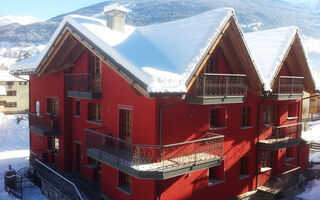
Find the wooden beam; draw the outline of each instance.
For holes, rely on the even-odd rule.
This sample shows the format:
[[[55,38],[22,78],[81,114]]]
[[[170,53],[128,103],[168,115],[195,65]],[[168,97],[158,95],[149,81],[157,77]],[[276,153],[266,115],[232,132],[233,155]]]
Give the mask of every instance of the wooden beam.
[[[37,73],[40,74],[45,70],[47,66],[51,61],[55,55],[64,43],[64,42],[68,37],[70,33],[70,30],[67,28],[65,28],[62,33],[57,39],[55,43],[50,49],[45,58],[40,64],[40,68],[39,68]]]
[[[211,47],[208,53],[202,61],[192,78],[189,82],[187,86],[187,91],[188,91],[194,82],[196,78],[200,73],[203,68],[207,62],[211,55],[214,51],[218,45],[223,35],[228,28],[230,24],[230,21],[226,23],[225,27],[224,27],[214,43]]]

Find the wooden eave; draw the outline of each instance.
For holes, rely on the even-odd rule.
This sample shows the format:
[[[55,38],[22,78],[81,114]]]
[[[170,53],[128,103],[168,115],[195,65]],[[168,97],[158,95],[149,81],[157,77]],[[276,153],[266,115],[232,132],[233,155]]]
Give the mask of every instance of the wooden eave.
[[[312,93],[315,91],[315,84],[306,58],[305,53],[301,44],[301,41],[299,37],[298,33],[296,33],[292,40],[290,45],[287,50],[285,55],[283,58],[281,63],[277,69],[275,76],[274,76],[271,84],[271,88],[273,88],[277,77],[278,77],[280,71],[284,64],[285,63],[287,63],[289,73],[293,76],[300,76],[304,77],[304,81],[305,91]]]
[[[232,73],[239,74],[246,74],[248,78],[248,91],[254,94],[259,95],[262,93],[263,85],[259,77],[260,77],[256,69],[244,40],[242,34],[239,29],[234,17],[231,17],[224,27],[214,43],[213,44],[207,54],[201,62],[194,75],[187,85],[187,90],[189,90],[197,77],[203,69],[207,61],[217,48],[221,48],[223,53],[230,68]]]
[[[43,76],[57,72],[73,66],[76,61],[85,50],[86,48],[90,51],[95,55],[101,59],[105,64],[109,66],[118,74],[123,78],[133,87],[143,95],[146,97],[151,97],[147,91],[147,85],[118,63],[110,56],[102,50],[85,36],[70,24],[66,22],[66,25],[62,29],[60,33],[53,43],[45,56],[41,61],[36,71],[39,76]]]

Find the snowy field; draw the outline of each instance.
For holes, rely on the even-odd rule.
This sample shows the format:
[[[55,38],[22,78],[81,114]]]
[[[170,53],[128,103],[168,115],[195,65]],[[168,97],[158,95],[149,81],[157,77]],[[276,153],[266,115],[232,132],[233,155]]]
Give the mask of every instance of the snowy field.
[[[4,187],[4,174],[7,169],[9,164],[16,170],[28,166],[29,146],[29,133],[28,122],[26,119],[26,115],[22,115],[23,120],[18,123],[16,119],[17,115],[5,115],[0,112],[0,200],[13,199],[5,192]],[[26,188],[23,195],[25,200],[45,200],[46,198],[41,194],[40,190],[36,187]]]

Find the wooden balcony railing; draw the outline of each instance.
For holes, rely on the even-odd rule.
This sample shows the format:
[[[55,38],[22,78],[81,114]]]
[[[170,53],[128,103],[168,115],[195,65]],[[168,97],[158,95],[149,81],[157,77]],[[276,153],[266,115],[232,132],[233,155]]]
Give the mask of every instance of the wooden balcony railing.
[[[55,136],[60,135],[61,132],[59,122],[60,122],[59,117],[53,114],[41,113],[29,113],[29,126],[31,131],[36,133],[42,136]]]
[[[288,76],[280,76],[276,81],[272,93],[274,99],[275,97],[280,100],[283,99],[283,100],[292,99],[296,99],[301,98],[304,90],[304,86],[303,81],[304,77]]]
[[[301,135],[302,127],[303,123],[297,123],[295,124],[286,125],[280,126],[272,126],[271,129],[273,130],[269,131],[264,130],[262,134],[260,135],[259,140],[260,138],[259,144],[260,142],[261,147],[275,149],[285,148],[299,144]],[[268,127],[264,128],[268,130]]]
[[[205,73],[198,76],[196,80],[194,94],[186,100],[190,103],[201,104],[209,104],[230,103],[242,103],[247,95],[247,76],[243,74],[225,74],[209,73]]]
[[[88,73],[83,73],[85,74],[66,74],[65,76],[66,84],[66,88],[69,97],[81,97],[85,98],[94,99],[101,98],[101,78],[99,74],[99,78],[94,78],[92,74]]]
[[[88,156],[117,168],[139,178],[160,179],[164,179],[184,174],[188,172],[218,165],[220,164],[223,152],[223,136],[214,134],[210,135],[202,139],[167,145],[146,145],[130,143],[107,134],[110,133],[104,128],[97,128],[95,129],[86,129],[86,148]]]

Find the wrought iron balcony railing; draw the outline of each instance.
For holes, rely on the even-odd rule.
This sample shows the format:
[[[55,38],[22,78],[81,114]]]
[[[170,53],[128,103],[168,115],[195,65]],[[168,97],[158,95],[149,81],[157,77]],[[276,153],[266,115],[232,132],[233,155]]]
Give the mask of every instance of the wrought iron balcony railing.
[[[259,139],[260,137],[259,145],[262,147],[269,149],[277,149],[284,148],[296,145],[300,143],[300,139],[302,128],[303,123],[295,123],[297,124],[292,124],[280,126],[273,126],[271,127],[271,131],[265,130],[263,132],[260,136]],[[268,129],[268,127],[265,128]]]
[[[59,117],[53,114],[39,113],[29,113],[29,126],[31,131],[36,133],[42,136],[55,136],[60,135],[61,132],[59,122],[60,122]]]
[[[194,93],[193,97],[190,97],[189,103],[211,104],[220,103],[239,103],[243,102],[247,94],[247,76],[244,74],[229,74],[207,73],[202,74],[204,75],[199,75],[196,80]],[[199,103],[199,98],[201,100]]]
[[[101,98],[101,78],[99,74],[99,77],[94,78],[92,74],[88,73],[83,73],[85,74],[67,74],[65,75],[66,85],[66,89],[69,97],[81,97],[85,98],[94,99]]]
[[[106,128],[98,128],[94,129],[86,129],[86,148],[88,156],[100,161],[108,164],[120,170],[139,178],[156,179],[164,179],[184,174],[193,171],[218,165],[220,164],[223,152],[223,136],[214,134],[209,135],[205,138],[197,140],[167,145],[145,145],[130,143],[107,134],[109,133]]]
[[[281,98],[278,96],[284,96],[284,100],[287,99],[285,96],[290,96],[287,98],[291,99],[289,97],[296,99],[301,97],[303,93],[304,87],[303,81],[304,77],[288,76],[280,76],[276,81],[273,89],[272,94],[278,98]]]

